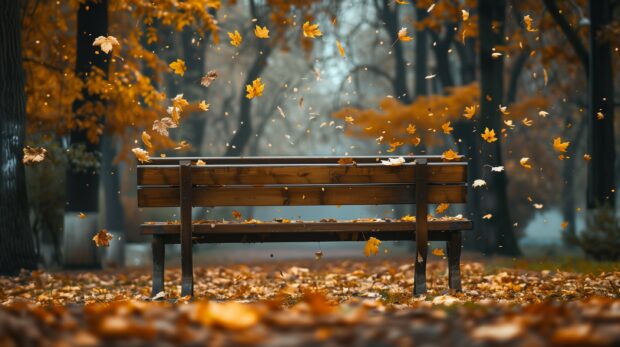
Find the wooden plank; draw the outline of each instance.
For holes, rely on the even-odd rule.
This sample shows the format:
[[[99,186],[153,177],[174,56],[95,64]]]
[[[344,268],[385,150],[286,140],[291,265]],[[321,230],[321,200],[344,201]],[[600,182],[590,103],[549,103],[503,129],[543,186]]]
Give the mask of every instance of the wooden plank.
[[[415,231],[416,237],[416,250],[415,261],[414,284],[413,295],[421,295],[426,293],[426,266],[428,247],[428,222],[427,218],[428,214],[429,191],[428,180],[428,167],[426,159],[417,159],[416,162],[417,169],[415,178],[416,186],[415,192],[416,214],[416,221],[417,227]]]
[[[415,204],[415,185],[407,185],[393,184],[391,185],[354,185],[306,186],[277,186],[255,187],[230,186],[224,187],[193,187],[192,206],[293,206],[326,205],[369,205],[392,204]],[[174,207],[179,205],[179,187],[138,187],[138,207]],[[428,187],[428,203],[464,203],[466,199],[466,185],[433,185]]]
[[[407,164],[400,166],[387,166],[379,164],[342,165],[334,164],[303,164],[299,165],[291,164],[287,165],[283,164],[272,165],[266,164],[256,165],[220,165],[192,166],[192,181],[194,185],[258,185],[281,184],[348,184],[371,183],[414,183],[415,171],[415,164]],[[138,185],[179,185],[178,168],[172,165],[164,166],[147,166],[139,165],[138,170]],[[455,163],[433,163],[429,165],[429,183],[465,183],[467,179],[467,162]]]
[[[193,197],[191,169],[191,161],[185,160],[180,162],[178,167],[180,179],[180,188],[178,189],[180,200],[180,212],[181,222],[180,226],[182,273],[182,296],[193,296],[193,265],[192,242],[192,197]]]
[[[160,292],[164,290],[164,279],[165,257],[165,248],[164,239],[163,235],[153,235],[152,244],[152,258],[153,262],[152,277],[152,291],[151,296],[155,296]],[[179,232],[177,228],[177,236]]]
[[[303,222],[289,223],[267,222],[256,224],[231,223],[227,224],[221,223],[210,224],[210,223],[193,224],[194,235],[205,234],[210,235],[232,233],[287,233],[308,232],[312,233],[335,232],[362,232],[366,231],[385,232],[403,231],[408,233],[410,239],[416,235],[411,233],[416,229],[416,222],[402,222]],[[469,220],[453,220],[449,221],[428,221],[428,231],[443,231],[468,230],[472,228],[472,222]],[[146,235],[153,234],[165,235],[172,234],[178,235],[180,231],[180,225],[163,222],[156,223],[147,223],[140,226],[141,233]]]
[[[461,279],[460,270],[460,260],[462,244],[462,236],[460,230],[449,232],[450,236],[447,245],[448,266],[449,274],[449,285],[450,289],[460,292],[462,291]]]
[[[247,243],[280,242],[330,242],[353,241],[364,241],[371,237],[377,238],[383,241],[411,241],[412,237],[411,230],[405,231],[376,231],[354,232],[279,232],[266,232],[252,233],[238,232],[222,233],[200,234],[195,235],[193,239],[193,243]],[[450,237],[450,232],[438,231],[429,231],[429,240],[434,241],[447,241]],[[179,243],[179,233],[166,235],[166,243]]]
[[[183,160],[191,160],[194,164],[197,160],[201,160],[208,164],[220,165],[231,164],[326,164],[330,163],[337,164],[340,159],[345,157],[333,156],[304,156],[300,157],[288,156],[274,156],[272,157],[167,157],[163,158],[159,157],[150,157],[150,164],[155,165],[174,165]],[[386,160],[396,156],[353,156],[349,157],[358,163],[380,163],[380,160]],[[417,158],[424,158],[431,162],[441,162],[445,161],[441,155],[418,155],[414,156],[403,156],[407,162],[412,162]],[[461,161],[465,160],[464,156],[459,156],[458,159],[449,162]]]

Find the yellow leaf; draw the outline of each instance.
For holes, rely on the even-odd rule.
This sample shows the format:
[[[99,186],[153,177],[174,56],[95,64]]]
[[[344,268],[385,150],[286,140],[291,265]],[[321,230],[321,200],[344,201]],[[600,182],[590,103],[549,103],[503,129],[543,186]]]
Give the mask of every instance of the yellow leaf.
[[[562,221],[560,225],[563,230],[564,230],[568,227],[569,223],[568,221]]]
[[[528,127],[533,125],[533,121],[528,119],[527,117],[523,119],[522,122],[525,126],[529,126]]]
[[[352,124],[354,123],[354,118],[350,116],[346,116],[345,118],[345,122]]]
[[[81,211],[78,215],[78,216],[80,219],[84,219],[88,216],[82,212]]]
[[[505,115],[509,115],[511,113],[507,110],[507,106],[505,106],[499,105],[499,109],[501,113]]]
[[[414,222],[416,221],[416,217],[414,216],[408,215],[401,217],[401,221],[406,222]]]
[[[451,133],[453,129],[450,125],[451,122],[449,121],[441,125],[444,134],[449,134]]]
[[[464,117],[468,119],[470,119],[475,115],[476,111],[476,105],[471,105],[473,106],[466,106],[465,109]]]
[[[184,74],[187,69],[184,61],[180,59],[177,59],[177,60],[169,64],[170,68],[174,71],[175,74],[182,76],[184,76]]]
[[[169,133],[168,128],[176,128],[177,124],[169,117],[165,117],[160,120],[155,120],[153,124],[152,130],[156,131],[158,133],[163,136],[169,136]]]
[[[262,28],[258,25],[256,25],[254,31],[256,37],[259,38],[265,39],[269,38],[269,31],[266,26],[262,27]]]
[[[234,33],[229,32],[227,33],[230,39],[230,44],[236,47],[238,47],[242,42],[242,38],[240,34],[236,29],[234,32]]]
[[[570,143],[569,141],[563,142],[562,141],[560,137],[558,137],[553,140],[553,147],[555,151],[560,152],[565,152],[567,151],[567,147],[571,144]]]
[[[401,146],[405,143],[399,141],[395,141],[395,142],[390,143],[390,147],[387,151],[387,152],[391,153],[395,151],[397,147]]]
[[[413,38],[409,36],[408,35],[407,28],[403,27],[398,32],[398,39],[402,41],[403,42],[407,42],[412,40]]]
[[[447,203],[441,203],[436,207],[435,212],[437,214],[441,214],[446,211],[449,207],[450,205]]]
[[[458,153],[450,149],[442,153],[442,158],[448,160],[454,160],[458,158]]]
[[[42,147],[32,147],[26,146],[23,150],[23,157],[22,161],[24,165],[31,165],[39,163],[43,161],[46,157],[47,150]]]
[[[485,128],[485,130],[483,134],[481,134],[481,137],[486,141],[489,143],[490,143],[494,142],[498,140],[495,136],[495,133],[493,129]]]
[[[311,38],[319,37],[323,35],[322,34],[318,27],[320,25],[316,24],[312,24],[311,25],[309,21],[307,21],[303,24],[302,28],[304,37]]]
[[[487,220],[492,218],[493,215],[489,213],[490,214],[487,214],[483,215],[482,219],[487,219]]]
[[[121,47],[117,39],[113,36],[109,36],[105,37],[103,36],[99,36],[93,41],[93,46],[100,46],[100,49],[107,54],[112,50],[114,45]]]
[[[260,321],[260,315],[251,305],[232,301],[228,302],[219,303],[211,301],[203,301],[195,305],[195,316],[200,323],[209,326],[213,326],[235,331],[245,330],[254,326]]]
[[[350,157],[344,157],[346,158],[341,158],[338,160],[338,164],[341,165],[354,165],[357,163]]]
[[[527,169],[531,169],[532,167],[532,166],[529,161],[530,158],[528,157],[522,157],[520,160],[520,165],[525,168]]]
[[[583,155],[583,157],[584,161],[588,162],[589,161],[592,159],[591,155],[586,153],[586,154]]]
[[[102,229],[91,239],[95,242],[97,247],[109,247],[109,242],[113,237],[106,229]]]
[[[539,30],[532,27],[533,21],[533,20],[530,15],[525,15],[523,19],[526,26],[526,30],[529,32],[536,32]]]
[[[604,114],[601,112],[597,112],[596,116],[597,120],[603,120],[604,118]]]
[[[409,3],[408,1],[404,0],[395,0],[396,3],[400,5],[405,5]]]
[[[205,166],[206,164],[203,160],[199,159],[198,161],[197,159],[196,165],[199,166]]]
[[[339,41],[336,41],[337,47],[339,52],[342,57],[345,57],[345,51],[343,47]]]
[[[255,97],[263,96],[262,95],[264,90],[265,85],[262,83],[260,78],[258,78],[253,81],[251,85],[246,85],[246,98],[251,99]]]
[[[412,135],[416,133],[416,129],[415,125],[411,124],[409,124],[406,129],[407,133]]]
[[[462,16],[462,20],[465,21],[467,21],[468,20],[470,15],[468,10],[462,9],[461,12]]]
[[[132,151],[140,162],[142,163],[149,162],[149,155],[148,151],[146,151],[140,148],[133,148]]]
[[[377,255],[378,253],[378,248],[381,243],[382,242],[378,239],[373,237],[370,237],[366,242],[364,249],[364,252],[366,256],[370,256],[372,254]]]
[[[141,135],[142,142],[143,142],[148,149],[150,149],[152,148],[151,137],[146,131],[143,131]]]
[[[206,103],[203,99],[199,104],[200,105],[198,105],[201,110],[206,112],[207,110],[208,112],[209,108],[210,104]]]
[[[441,248],[436,248],[432,250],[432,254],[439,257],[444,257],[445,255],[444,250]]]

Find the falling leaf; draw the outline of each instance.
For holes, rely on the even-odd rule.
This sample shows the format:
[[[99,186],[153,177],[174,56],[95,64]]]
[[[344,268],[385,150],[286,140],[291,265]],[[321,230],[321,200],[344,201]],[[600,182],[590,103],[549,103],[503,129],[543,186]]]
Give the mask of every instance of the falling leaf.
[[[256,25],[254,31],[256,37],[258,38],[265,39],[269,38],[269,31],[266,26],[262,27],[262,28],[258,25]]]
[[[91,239],[96,242],[95,243],[97,247],[109,247],[109,242],[113,237],[106,229],[102,229]]]
[[[499,52],[495,52],[491,54],[492,58],[496,58],[494,59],[501,57],[503,54]]]
[[[441,125],[444,134],[449,134],[453,131],[453,127],[450,126],[451,121],[449,121]]]
[[[490,213],[488,214],[483,215],[482,219],[487,219],[487,220],[491,219],[493,215]]]
[[[176,147],[172,148],[175,150],[183,150],[188,149],[192,146],[184,140],[183,140],[179,142]]]
[[[357,163],[350,157],[339,158],[338,163],[340,165],[354,165]]]
[[[475,115],[476,111],[476,106],[474,105],[470,106],[466,106],[465,109],[464,117],[468,119],[470,119]]]
[[[487,185],[486,181],[482,179],[476,179],[471,186],[475,188],[482,187]]]
[[[234,33],[229,32],[227,33],[230,39],[230,44],[234,46],[234,47],[238,47],[242,42],[242,38],[240,34],[236,29],[234,32]]]
[[[345,122],[352,124],[354,123],[354,118],[350,116],[346,116],[345,118]]]
[[[491,167],[491,171],[494,172],[500,172],[504,171],[504,166],[497,166],[495,167]]]
[[[409,4],[409,2],[405,0],[395,0],[396,3],[400,5],[405,5]]]
[[[381,160],[382,165],[391,166],[399,166],[406,162],[405,161],[404,157],[400,157],[396,158],[388,158],[388,160]]]
[[[507,106],[502,106],[500,103],[499,108],[500,112],[505,115],[509,115],[510,113]]]
[[[587,162],[591,160],[592,159],[591,155],[586,153],[586,154],[583,155],[583,160]]]
[[[535,203],[533,205],[535,209],[541,209],[545,206],[543,204]]]
[[[168,137],[169,133],[168,129],[171,128],[176,128],[177,124],[169,117],[165,117],[160,120],[155,120],[153,124],[152,130],[156,131],[157,132],[161,135]]]
[[[506,120],[505,119],[504,124],[507,126],[511,129],[514,129],[516,126],[513,122],[512,120]]]
[[[143,131],[141,135],[142,142],[143,142],[148,149],[150,149],[152,148],[151,137],[146,131]]]
[[[108,54],[112,50],[114,45],[120,47],[120,44],[117,39],[113,36],[99,36],[93,41],[93,46],[100,46],[100,48],[104,53]]]
[[[462,16],[462,20],[465,21],[467,21],[468,20],[470,15],[468,10],[462,9],[461,12]]]
[[[524,125],[529,127],[533,125],[533,121],[528,119],[527,117],[523,119],[522,122]]]
[[[200,105],[198,105],[201,110],[206,112],[207,111],[209,110],[210,104],[206,103],[203,99],[199,104]]]
[[[433,74],[425,76],[425,79],[430,80],[428,79],[432,79],[436,77],[436,74]]]
[[[320,260],[322,258],[323,254],[323,252],[321,251],[316,251],[315,254],[315,260]]]
[[[568,227],[569,223],[568,221],[563,221],[562,223],[561,221],[560,227],[561,225],[561,229],[565,230]]]
[[[412,135],[416,133],[416,129],[415,125],[411,124],[409,124],[406,129],[406,131],[407,133]]]
[[[443,213],[449,208],[450,204],[446,203],[440,203],[435,209],[435,213],[437,214],[441,214]]]
[[[197,159],[196,165],[199,166],[205,166],[206,164],[207,163],[202,160],[200,158],[198,161]]]
[[[378,239],[374,237],[370,237],[366,242],[364,249],[364,253],[366,256],[370,256],[372,254],[377,255],[379,250],[378,248],[381,243],[382,242]]]
[[[277,109],[282,117],[282,118],[286,118],[286,116],[283,111],[281,107],[279,106],[277,106]]]
[[[320,25],[316,24],[312,24],[311,25],[309,21],[307,21],[303,24],[302,28],[304,37],[311,38],[319,37],[323,35],[322,34],[318,27]]]
[[[494,142],[498,140],[495,135],[495,133],[493,129],[485,128],[485,130],[483,134],[481,134],[481,136],[486,142],[490,143]]]
[[[88,216],[82,212],[81,211],[78,215],[78,216],[80,219],[84,219]]]
[[[530,158],[528,157],[522,157],[520,160],[520,165],[525,168],[527,169],[531,169],[532,167],[532,166],[529,161]]]
[[[597,120],[603,120],[604,118],[604,114],[601,112],[597,112],[596,116]]]
[[[253,81],[251,85],[246,85],[246,98],[251,99],[255,97],[257,97],[262,96],[264,89],[265,85],[261,82],[261,78],[258,78]]]
[[[144,150],[140,148],[133,148],[132,151],[136,157],[141,163],[145,163],[150,162],[149,155],[148,151]]]
[[[439,257],[444,257],[445,255],[444,250],[441,248],[436,248],[432,250],[432,254]]]
[[[547,86],[548,82],[548,74],[546,69],[544,67],[543,69],[543,73],[544,85]]]
[[[23,150],[23,157],[22,161],[24,165],[31,165],[39,163],[43,161],[46,157],[47,150],[42,147],[32,147],[26,146]]]
[[[390,148],[386,151],[389,153],[390,153],[394,152],[397,148],[398,147],[402,146],[404,143],[399,141],[395,141],[390,143]]]
[[[428,13],[429,13],[434,9],[436,4],[434,3],[433,3],[428,7],[427,12]]]
[[[345,57],[345,51],[343,47],[339,41],[336,41],[337,47],[339,52],[341,56],[341,57]]]
[[[184,74],[187,69],[187,68],[184,61],[180,59],[177,59],[177,60],[169,64],[170,68],[174,71],[175,74],[182,76],[184,76]]]
[[[533,20],[530,15],[525,15],[523,19],[526,27],[526,30],[529,32],[536,32],[539,30],[532,27],[533,21]]]
[[[448,160],[454,160],[458,158],[458,153],[450,149],[442,153],[442,158]]]
[[[232,215],[235,219],[240,220],[242,219],[242,215],[239,211],[235,210],[233,210],[232,213]]]
[[[413,38],[409,36],[408,37],[407,28],[403,27],[398,32],[398,39],[402,41],[403,42],[411,41]]]
[[[215,70],[210,70],[206,75],[201,78],[201,85],[205,87],[209,87],[214,80],[218,78],[219,75],[217,71]]]
[[[556,152],[566,152],[568,147],[570,145],[570,141],[562,142],[561,137],[558,137],[553,140],[553,147]]]
[[[538,115],[541,117],[545,118],[546,117],[550,114],[549,113],[543,110],[542,110],[540,111],[539,111]]]

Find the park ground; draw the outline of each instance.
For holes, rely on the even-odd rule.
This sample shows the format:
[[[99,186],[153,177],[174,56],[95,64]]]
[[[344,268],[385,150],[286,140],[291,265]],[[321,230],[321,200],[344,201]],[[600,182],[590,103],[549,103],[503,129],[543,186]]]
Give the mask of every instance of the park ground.
[[[379,259],[356,259],[280,260],[236,264],[200,266],[195,269],[195,301],[180,297],[180,272],[173,262],[166,274],[166,291],[153,300],[150,294],[150,268],[98,271],[48,272],[23,273],[19,277],[0,277],[0,346],[43,345],[64,346],[137,345],[222,345],[314,346],[318,345],[367,346],[434,346],[504,345],[523,346],[569,345],[574,346],[611,346],[620,344],[620,263],[599,263],[567,258],[557,260],[466,259],[462,265],[464,292],[458,293],[448,291],[446,263],[438,259],[429,264],[429,290],[426,296],[412,298],[413,268],[410,259],[398,257]]]

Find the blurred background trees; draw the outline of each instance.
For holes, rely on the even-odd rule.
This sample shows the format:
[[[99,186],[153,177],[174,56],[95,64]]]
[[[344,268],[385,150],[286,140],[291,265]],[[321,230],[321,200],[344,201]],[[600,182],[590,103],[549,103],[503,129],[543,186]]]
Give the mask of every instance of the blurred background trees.
[[[472,198],[464,209],[450,207],[448,214],[462,213],[475,222],[476,230],[466,236],[466,247],[486,254],[519,255],[526,241],[539,233],[577,245],[586,207],[609,204],[613,210],[617,167],[614,112],[618,105],[617,82],[620,6],[617,1],[531,1],[441,0],[393,1],[381,0],[335,1],[326,0],[164,1],[123,0],[51,2],[21,0],[20,9],[26,94],[27,144],[48,148],[48,160],[27,170],[30,214],[36,242],[50,249],[47,261],[58,264],[72,253],[93,246],[86,236],[81,245],[63,246],[63,227],[67,232],[67,216],[84,236],[103,228],[119,231],[118,237],[129,242],[141,242],[136,227],[144,217],[135,205],[135,162],[130,148],[143,146],[140,134],[145,130],[152,138],[151,155],[309,155],[440,154],[450,149],[466,156],[470,163],[469,179],[485,179],[487,187],[469,189]],[[166,109],[179,93],[191,104],[182,116],[181,125],[166,138],[151,130],[154,121],[167,116]],[[116,37],[120,44],[107,54],[91,44],[98,35]],[[259,76],[266,86],[263,97],[246,99],[245,86]],[[303,37],[301,27],[306,21],[318,24],[323,36],[314,39]],[[359,210],[359,215],[407,214],[407,208]],[[208,88],[200,85],[201,77],[214,69],[219,77]],[[201,216],[229,218],[229,210],[196,211]],[[180,58],[188,68],[181,77],[168,64]],[[228,33],[237,30],[244,40],[237,48],[229,43]],[[256,25],[269,28],[269,39],[260,39],[253,33]],[[557,138],[570,143],[564,152],[554,149],[553,142]],[[497,141],[489,142],[481,137],[487,127],[494,131]],[[258,215],[274,218],[288,212],[276,210]],[[204,99],[210,105],[207,113],[196,106]],[[163,218],[175,219],[175,211],[161,211]],[[411,41],[399,36],[403,27]],[[106,29],[100,9],[108,16]],[[529,169],[519,163],[528,157]],[[347,214],[335,211],[334,219]]]

